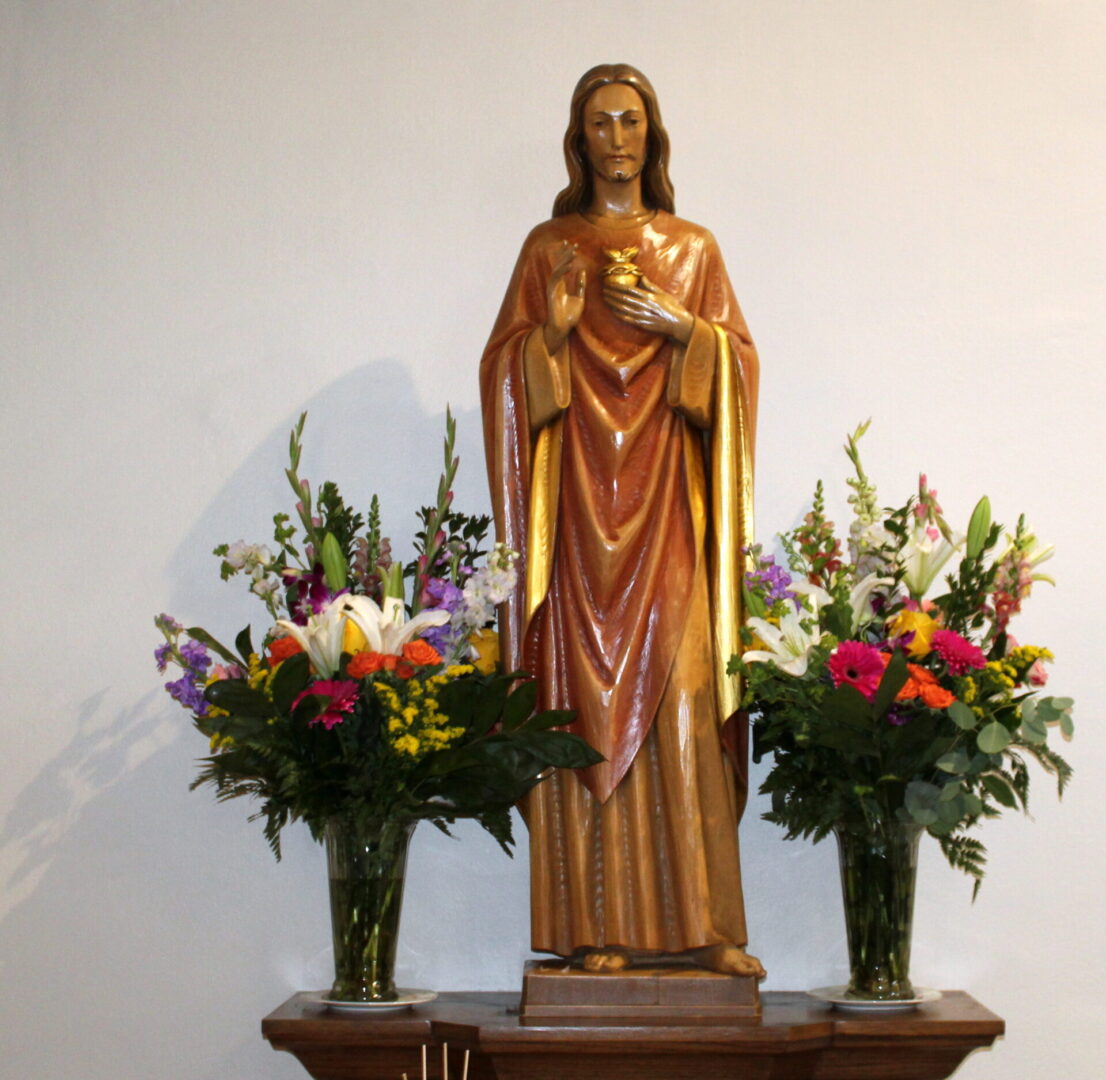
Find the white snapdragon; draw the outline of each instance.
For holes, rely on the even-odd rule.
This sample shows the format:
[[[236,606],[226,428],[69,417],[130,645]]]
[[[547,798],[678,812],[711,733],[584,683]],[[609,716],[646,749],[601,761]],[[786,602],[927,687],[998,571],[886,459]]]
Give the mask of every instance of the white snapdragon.
[[[496,608],[508,599],[517,584],[516,553],[498,542],[484,566],[471,575],[464,586],[461,607],[454,615],[453,622],[467,633],[482,628],[494,619]]]

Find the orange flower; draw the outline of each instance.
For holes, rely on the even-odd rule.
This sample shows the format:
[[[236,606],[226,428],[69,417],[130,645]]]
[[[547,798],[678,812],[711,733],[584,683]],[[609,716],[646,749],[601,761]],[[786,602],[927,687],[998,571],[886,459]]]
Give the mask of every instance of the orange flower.
[[[415,639],[403,645],[402,652],[404,659],[417,666],[427,666],[441,664],[442,658],[435,648],[423,639]]]
[[[938,709],[946,708],[957,698],[941,686],[933,672],[919,665],[908,664],[909,677],[896,696],[896,700],[901,701],[920,698],[926,706]]]
[[[391,669],[395,667],[396,657],[370,651],[364,651],[352,657],[347,666],[347,673],[351,678],[360,679],[384,669]]]
[[[269,653],[271,665],[275,666],[294,655],[303,651],[302,645],[291,636],[276,638],[269,646]]]

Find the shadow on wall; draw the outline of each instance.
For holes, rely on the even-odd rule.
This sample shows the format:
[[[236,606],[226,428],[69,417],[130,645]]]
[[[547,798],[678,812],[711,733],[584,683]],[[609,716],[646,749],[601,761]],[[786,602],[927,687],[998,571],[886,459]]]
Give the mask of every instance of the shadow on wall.
[[[0,951],[5,1015],[24,1018],[5,1034],[5,1063],[15,1074],[66,1077],[79,1065],[83,1080],[116,1075],[123,1060],[132,1076],[166,1076],[166,1061],[188,1062],[179,1075],[245,1074],[256,1053],[273,1068],[273,1055],[256,1036],[256,1020],[293,990],[330,981],[329,930],[323,857],[301,825],[285,831],[283,864],[275,863],[245,801],[217,804],[210,791],[188,792],[196,761],[207,749],[182,710],[157,688],[121,707],[112,703],[127,691],[108,684],[83,701],[74,725],[77,734],[21,793],[0,829]],[[397,362],[377,362],[341,378],[310,399],[301,472],[313,485],[333,479],[351,504],[366,509],[372,492],[380,496],[384,528],[400,557],[409,556],[417,506],[433,501],[441,467],[445,409],[430,415],[419,405],[408,373]],[[219,490],[166,564],[172,590],[169,611],[186,623],[199,623],[226,641],[250,620],[258,637],[268,622],[264,608],[240,581],[221,583],[211,549],[224,540],[270,541],[272,513],[293,510],[292,492],[283,478],[288,435],[299,411],[277,422]],[[423,828],[420,879],[437,880],[408,895],[408,919],[442,918],[447,894],[450,910],[441,929],[478,923],[477,905],[502,888],[498,870],[517,875],[525,866],[503,859],[472,894],[441,879],[443,866],[460,876],[477,860],[496,858],[469,844],[467,868],[457,843]],[[488,509],[479,416],[474,408],[457,416],[460,467],[455,504],[473,513]],[[443,985],[440,955],[419,975]],[[525,941],[525,902],[515,929]],[[463,953],[465,936],[453,930],[453,947]],[[475,967],[478,958],[458,955],[458,966]],[[251,529],[251,514],[264,524],[264,532]],[[151,660],[149,684],[160,679]],[[518,970],[517,949],[507,963]]]

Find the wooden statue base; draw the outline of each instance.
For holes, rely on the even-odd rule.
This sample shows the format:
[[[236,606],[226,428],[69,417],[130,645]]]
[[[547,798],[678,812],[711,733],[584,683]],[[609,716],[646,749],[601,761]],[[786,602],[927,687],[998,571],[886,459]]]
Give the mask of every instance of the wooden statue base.
[[[800,992],[763,992],[763,1013],[758,1022],[714,1021],[688,1016],[664,1024],[588,1023],[520,1023],[518,993],[444,993],[432,1003],[389,1014],[333,1012],[319,1002],[320,994],[297,994],[262,1021],[262,1033],[275,1049],[293,1053],[314,1080],[400,1080],[400,1076],[420,1077],[422,1046],[428,1046],[429,1080],[443,1080],[443,1047],[448,1044],[449,1078],[459,1080],[465,1051],[470,1053],[469,1080],[710,1080],[738,1076],[745,1080],[946,1080],[970,1052],[990,1046],[1004,1030],[1003,1021],[962,992],[946,991],[940,1000],[900,1014],[840,1012]]]
[[[685,964],[629,968],[616,973],[592,973],[563,961],[529,961],[525,968],[520,1014],[521,1024],[579,1023],[632,1024],[671,1024],[687,1018],[725,1022],[756,1022],[761,1012],[756,978],[721,975]]]

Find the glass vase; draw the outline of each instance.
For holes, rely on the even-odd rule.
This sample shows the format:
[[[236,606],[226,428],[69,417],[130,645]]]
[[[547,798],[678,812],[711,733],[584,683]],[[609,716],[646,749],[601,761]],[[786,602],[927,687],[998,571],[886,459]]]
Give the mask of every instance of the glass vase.
[[[910,1000],[915,996],[909,977],[913,910],[919,839],[923,827],[893,820],[834,826],[838,846],[851,978],[845,996],[860,1001]]]
[[[385,819],[365,822],[359,827],[348,819],[334,818],[328,823],[325,833],[335,970],[335,979],[330,995],[333,1000],[353,1002],[386,1002],[397,998],[394,977],[396,953],[408,844],[417,821]]]

